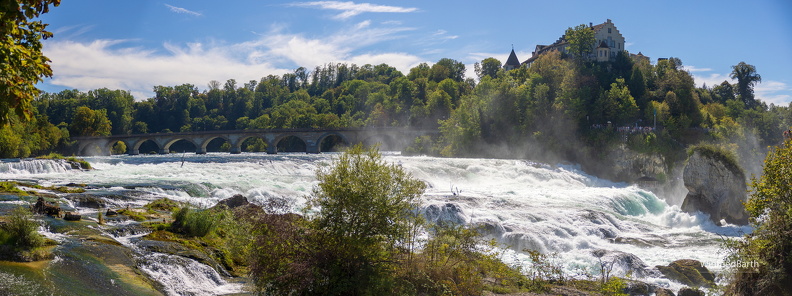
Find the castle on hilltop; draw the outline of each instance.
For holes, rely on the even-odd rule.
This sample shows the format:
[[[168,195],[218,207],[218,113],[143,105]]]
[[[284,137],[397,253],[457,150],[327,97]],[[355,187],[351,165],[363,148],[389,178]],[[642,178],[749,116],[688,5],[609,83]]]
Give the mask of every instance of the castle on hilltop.
[[[594,36],[595,42],[591,44],[592,49],[590,55],[586,58],[592,61],[603,62],[614,61],[619,52],[629,53],[625,49],[625,39],[610,19],[603,23],[596,25],[589,23],[589,28],[594,31]],[[563,35],[551,45],[537,45],[530,58],[520,63],[513,49],[503,67],[506,71],[518,68],[523,64],[530,66],[537,58],[543,54],[554,51],[559,51],[563,53],[568,53],[568,48],[569,44]],[[649,58],[640,53],[636,54],[628,54],[634,58],[639,58],[648,60]]]

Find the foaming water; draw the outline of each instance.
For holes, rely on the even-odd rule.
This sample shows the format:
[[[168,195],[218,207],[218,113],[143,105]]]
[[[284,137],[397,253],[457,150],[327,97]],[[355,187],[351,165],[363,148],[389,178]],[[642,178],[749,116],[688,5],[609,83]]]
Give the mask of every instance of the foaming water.
[[[23,175],[45,174],[56,173],[64,173],[73,169],[70,164],[63,160],[32,159],[11,160],[7,159],[5,160],[0,160],[0,177],[14,178]]]
[[[588,175],[575,166],[565,165],[554,166],[519,160],[489,159],[456,159],[425,157],[407,157],[387,152],[385,159],[402,167],[428,184],[424,199],[424,211],[430,221],[447,221],[481,226],[483,232],[513,252],[510,258],[517,264],[529,262],[522,251],[530,249],[556,254],[567,272],[572,275],[581,269],[597,272],[597,260],[592,254],[604,249],[613,261],[641,262],[616,270],[616,275],[622,276],[630,270],[634,275],[638,266],[645,270],[680,259],[697,259],[716,272],[725,255],[720,249],[721,236],[735,237],[752,230],[748,227],[718,226],[711,222],[706,215],[685,213],[650,192],[629,184],[612,182]],[[259,205],[270,200],[285,201],[294,212],[301,207],[317,182],[314,175],[317,169],[328,165],[339,155],[332,153],[313,155],[287,153],[274,155],[247,153],[236,155],[210,153],[206,155],[189,155],[182,163],[181,155],[88,157],[95,170],[87,171],[49,171],[26,174],[24,178],[53,183],[83,183],[108,193],[131,196],[141,204],[162,197],[188,202],[201,207],[208,207],[222,199],[241,193]],[[212,276],[204,277],[198,274],[186,274],[161,281],[178,283],[184,277],[215,281]],[[676,287],[671,283],[648,271],[639,273],[660,285]],[[145,266],[151,277],[165,276],[163,269],[152,263]],[[174,286],[197,285],[186,281]],[[191,266],[183,262],[178,266]]]

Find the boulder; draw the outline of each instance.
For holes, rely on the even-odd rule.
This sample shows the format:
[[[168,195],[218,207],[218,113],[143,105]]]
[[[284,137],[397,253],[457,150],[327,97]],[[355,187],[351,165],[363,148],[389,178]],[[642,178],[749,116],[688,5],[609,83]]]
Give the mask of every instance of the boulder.
[[[711,220],[719,225],[723,219],[728,223],[740,225],[748,224],[748,216],[743,204],[747,199],[747,188],[745,175],[739,166],[716,152],[707,152],[703,149],[697,149],[689,158],[683,173],[684,186],[689,190],[680,209],[689,213],[700,211],[709,215]]]
[[[424,216],[428,222],[433,223],[448,223],[458,225],[464,224],[468,221],[467,216],[463,213],[462,209],[458,204],[452,203],[447,203],[443,204],[434,204],[427,206],[424,210]]]
[[[218,205],[224,205],[231,209],[233,209],[242,206],[248,205],[249,203],[248,199],[244,196],[240,194],[236,194],[230,198],[225,199],[218,202]]]
[[[64,220],[69,221],[80,221],[82,216],[74,212],[66,212],[66,213],[63,218]]]
[[[672,262],[667,266],[658,265],[657,268],[665,277],[673,281],[692,287],[707,287],[711,288],[715,287],[715,277],[700,261],[689,259],[683,259]]]
[[[677,296],[671,290],[664,288],[659,288],[655,290],[655,296]]]
[[[105,216],[110,217],[118,216],[118,213],[116,211],[109,209],[108,209],[105,214]]]
[[[683,288],[679,290],[678,295],[679,296],[704,296],[707,294],[706,293],[700,290],[696,289],[687,288]]]
[[[56,217],[62,217],[63,212],[60,207],[49,203],[45,201],[43,197],[39,197],[36,203],[33,207],[33,212],[37,214],[41,214]]]

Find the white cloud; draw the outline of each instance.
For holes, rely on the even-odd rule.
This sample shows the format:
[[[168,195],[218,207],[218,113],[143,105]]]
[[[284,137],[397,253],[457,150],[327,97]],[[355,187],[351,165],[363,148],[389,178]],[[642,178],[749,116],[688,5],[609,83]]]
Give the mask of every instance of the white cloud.
[[[681,68],[690,72],[709,72],[714,71],[710,68],[700,68],[693,66],[685,65]]]
[[[198,12],[193,11],[183,8],[174,6],[167,4],[163,4],[167,7],[173,12],[180,14],[186,14],[194,16],[202,16],[202,14]]]
[[[299,2],[290,4],[291,6],[306,7],[315,7],[326,10],[339,10],[343,12],[333,17],[337,19],[347,19],[365,12],[388,13],[405,13],[417,11],[417,8],[404,7],[380,5],[368,3],[361,3],[333,1],[316,1],[312,2]]]
[[[97,40],[86,42],[49,40],[45,43],[44,52],[53,61],[51,65],[55,74],[50,84],[84,91],[100,88],[130,90],[139,101],[153,95],[152,90],[155,85],[171,86],[189,83],[203,89],[210,80],[224,81],[231,78],[241,81],[257,80],[270,74],[281,75],[301,66],[310,69],[331,62],[335,63],[376,64],[386,63],[405,73],[423,60],[417,56],[401,52],[365,52],[365,47],[381,42],[403,37],[399,34],[412,28],[371,28],[365,22],[323,38],[313,38],[298,34],[281,33],[282,28],[276,28],[247,42],[232,44],[213,42],[178,44],[164,43],[160,51],[134,46],[135,40]]]

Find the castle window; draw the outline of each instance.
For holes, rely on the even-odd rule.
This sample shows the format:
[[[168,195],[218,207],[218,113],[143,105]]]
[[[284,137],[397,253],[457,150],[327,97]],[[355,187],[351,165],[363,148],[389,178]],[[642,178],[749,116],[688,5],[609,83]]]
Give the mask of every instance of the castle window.
[[[608,33],[611,33],[611,28],[608,28]]]

